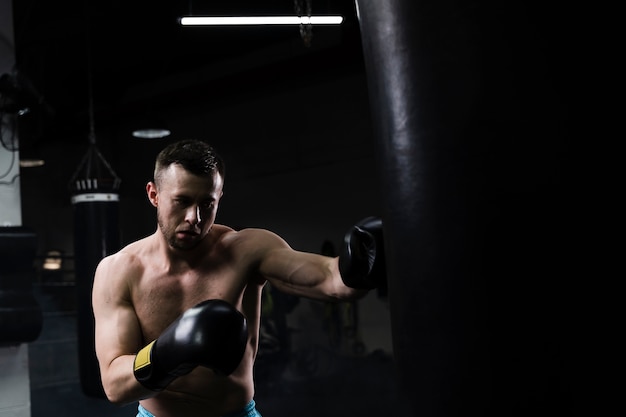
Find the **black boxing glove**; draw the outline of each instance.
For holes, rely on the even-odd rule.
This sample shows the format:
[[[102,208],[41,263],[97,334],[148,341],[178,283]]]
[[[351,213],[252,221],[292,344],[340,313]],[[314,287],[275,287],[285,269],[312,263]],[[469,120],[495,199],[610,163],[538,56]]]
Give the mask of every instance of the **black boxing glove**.
[[[382,219],[375,217],[369,217],[362,220],[348,230],[344,238],[344,243],[339,256],[339,270],[343,281],[346,286],[357,289],[373,289],[382,286],[386,281],[386,269],[382,225]]]
[[[248,336],[247,322],[244,316],[230,304],[222,300],[206,300],[189,309],[163,331],[159,337],[138,352],[134,361],[134,375],[141,384],[154,391],[161,391],[178,377],[189,373],[198,366],[203,366],[211,369],[218,374],[229,375],[237,368],[243,357],[246,348]]]

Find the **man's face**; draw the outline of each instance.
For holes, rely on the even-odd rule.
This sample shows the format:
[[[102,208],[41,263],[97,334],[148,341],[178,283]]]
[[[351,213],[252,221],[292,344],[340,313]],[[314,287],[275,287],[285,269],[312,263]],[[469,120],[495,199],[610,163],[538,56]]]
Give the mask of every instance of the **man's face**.
[[[172,164],[162,173],[158,187],[152,182],[147,185],[148,198],[157,209],[157,218],[159,227],[169,245],[173,248],[183,250],[188,250],[197,246],[203,238],[207,235],[215,220],[219,202],[222,195],[223,181],[222,177],[216,172],[210,177],[201,177],[190,173],[177,164]]]

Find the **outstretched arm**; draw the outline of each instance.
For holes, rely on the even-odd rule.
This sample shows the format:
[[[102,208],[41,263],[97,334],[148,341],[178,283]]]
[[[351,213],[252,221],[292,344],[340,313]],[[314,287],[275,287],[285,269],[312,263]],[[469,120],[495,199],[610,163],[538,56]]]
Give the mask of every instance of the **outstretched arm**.
[[[358,290],[348,287],[343,282],[339,273],[338,258],[297,251],[286,246],[284,247],[277,247],[267,252],[259,266],[259,272],[278,289],[284,292],[309,298],[325,301],[342,300],[358,298],[366,294],[366,291]]]
[[[375,218],[368,218],[358,223],[346,233],[340,257],[330,257],[292,250],[280,237],[270,232],[261,230],[251,230],[244,232],[250,235],[242,240],[256,245],[252,252],[258,258],[259,272],[275,286],[282,291],[297,295],[320,300],[340,300],[357,298],[364,295],[368,289],[373,289],[380,285],[384,279],[385,271],[384,251],[382,239],[382,222]],[[243,253],[250,253],[251,248],[244,249]]]

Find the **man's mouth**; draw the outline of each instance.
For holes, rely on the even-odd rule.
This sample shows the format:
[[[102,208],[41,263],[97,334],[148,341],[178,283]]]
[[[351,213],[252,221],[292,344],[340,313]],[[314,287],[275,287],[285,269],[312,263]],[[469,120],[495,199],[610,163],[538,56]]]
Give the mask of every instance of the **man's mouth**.
[[[199,233],[196,232],[191,230],[180,230],[176,232],[179,235],[187,236],[191,237],[193,236],[197,236]]]

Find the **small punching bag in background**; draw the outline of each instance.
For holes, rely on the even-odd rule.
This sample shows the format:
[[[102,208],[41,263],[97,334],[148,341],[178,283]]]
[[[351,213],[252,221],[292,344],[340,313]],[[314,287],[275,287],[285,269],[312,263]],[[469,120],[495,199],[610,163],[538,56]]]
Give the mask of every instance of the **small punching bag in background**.
[[[119,215],[118,210],[120,180],[92,141],[88,150],[72,178],[69,185],[72,193],[72,201],[74,216],[74,245],[76,278],[79,367],[81,386],[85,395],[98,398],[105,398],[101,382],[99,368],[95,354],[94,333],[94,320],[91,297],[95,270],[101,259],[120,249]]]
[[[551,50],[562,47],[552,40],[563,20],[557,8],[525,2],[387,0],[356,0],[383,190],[383,209],[394,358],[411,415],[423,417],[523,416],[537,413],[571,415],[565,353],[569,347],[562,335],[570,318],[562,295],[569,285],[563,259],[567,256],[561,179],[562,147],[567,135],[567,103],[559,97],[565,72],[555,68]]]

